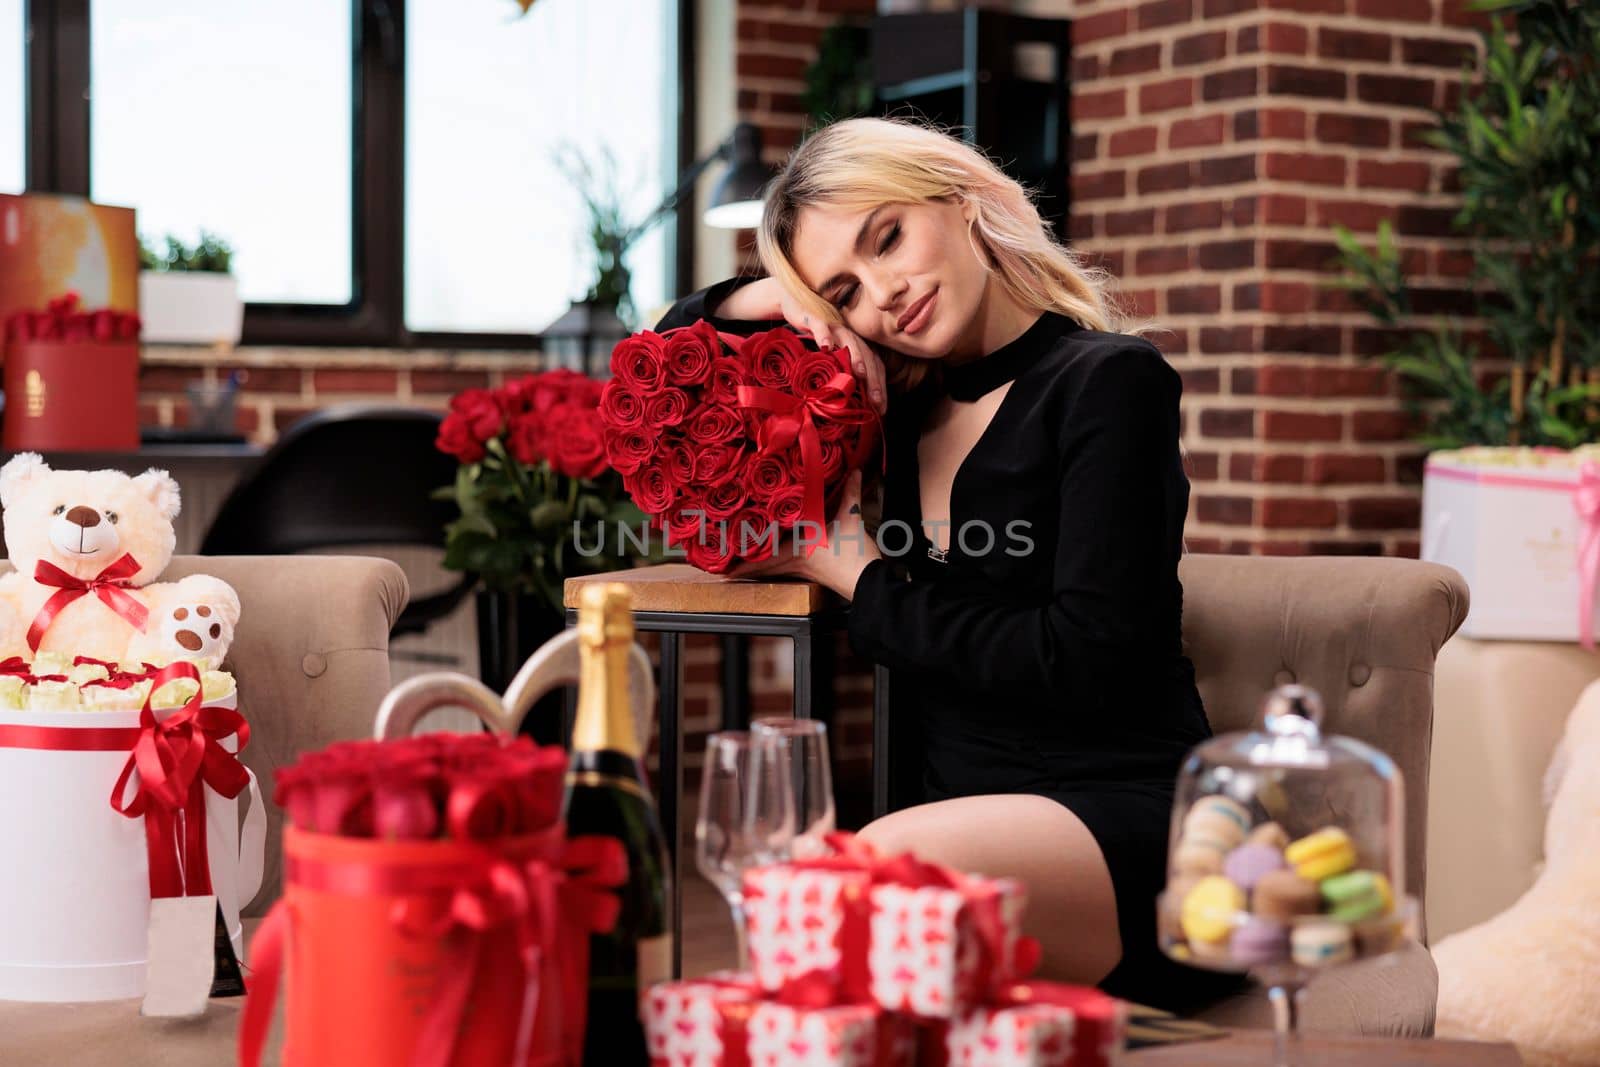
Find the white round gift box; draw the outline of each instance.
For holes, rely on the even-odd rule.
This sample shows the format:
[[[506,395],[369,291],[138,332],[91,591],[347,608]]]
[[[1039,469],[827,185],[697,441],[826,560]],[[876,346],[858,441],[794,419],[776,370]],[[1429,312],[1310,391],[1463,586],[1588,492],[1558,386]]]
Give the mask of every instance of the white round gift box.
[[[143,818],[128,818],[111,807],[111,792],[128,758],[128,751],[68,751],[13,747],[0,740],[0,854],[9,870],[0,881],[0,999],[39,1002],[83,1002],[140,997],[144,994],[150,906],[148,863]],[[236,953],[243,959],[243,932],[239,913],[260,887],[264,842],[264,808],[253,776],[249,791],[250,810],[241,836],[237,810],[244,797],[228,800],[206,786],[207,846],[211,877]],[[139,712],[39,712],[0,710],[0,737],[7,727],[138,728]],[[236,708],[237,690],[209,706]],[[223,747],[237,751],[237,737],[224,740]],[[177,710],[156,712],[163,719]]]

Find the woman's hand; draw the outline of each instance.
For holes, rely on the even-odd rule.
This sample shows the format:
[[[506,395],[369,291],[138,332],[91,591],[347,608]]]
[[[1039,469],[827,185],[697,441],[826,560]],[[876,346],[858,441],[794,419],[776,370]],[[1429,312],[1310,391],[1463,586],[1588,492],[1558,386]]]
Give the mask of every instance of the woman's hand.
[[[886,372],[882,361],[866,342],[847,327],[825,321],[809,313],[773,278],[762,278],[742,286],[730,293],[715,310],[718,317],[757,321],[781,319],[822,347],[846,348],[849,352],[852,372],[866,385],[869,401],[881,413],[886,410]]]
[[[858,471],[851,475],[830,529],[830,545],[816,548],[807,556],[787,537],[781,540],[770,560],[752,563],[741,563],[727,572],[731,578],[750,578],[786,576],[804,578],[826,586],[848,601],[853,598],[854,590],[861,573],[869,563],[882,557],[875,542],[864,526],[861,505],[862,474]]]

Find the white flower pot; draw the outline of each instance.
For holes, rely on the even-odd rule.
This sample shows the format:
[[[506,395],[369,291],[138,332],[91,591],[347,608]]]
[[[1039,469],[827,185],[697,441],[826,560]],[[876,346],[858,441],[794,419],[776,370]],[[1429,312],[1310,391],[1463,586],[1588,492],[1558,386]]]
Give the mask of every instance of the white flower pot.
[[[231,274],[183,271],[142,271],[140,275],[140,314],[142,322],[142,340],[146,343],[235,344],[240,340],[244,303],[239,299],[237,281]]]

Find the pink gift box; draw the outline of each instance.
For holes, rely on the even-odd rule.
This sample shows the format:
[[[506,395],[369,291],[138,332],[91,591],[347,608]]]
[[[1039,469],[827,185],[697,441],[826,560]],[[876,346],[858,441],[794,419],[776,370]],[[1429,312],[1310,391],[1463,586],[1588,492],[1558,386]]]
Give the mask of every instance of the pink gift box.
[[[990,1004],[979,1007],[956,1020],[927,1027],[924,1032],[921,1062],[926,1067],[1113,1067],[1120,1062],[1125,1043],[1126,1004],[1095,989],[1050,982],[1017,983],[1004,987]]]
[[[759,987],[772,993],[799,979],[822,980],[843,1000],[872,1002],[889,1011],[909,1014],[922,1019],[949,1019],[986,1000],[991,989],[1027,970],[1018,962],[1019,929],[1026,896],[1020,882],[948,875],[960,888],[937,885],[910,886],[882,880],[890,865],[881,870],[831,869],[786,865],[751,870],[745,880],[747,930],[752,970]],[[932,870],[924,865],[904,866],[910,872]]]
[[[651,988],[645,1002],[646,1035],[652,1067],[913,1067],[917,1034],[910,1020],[888,1016],[871,1004],[808,1007],[763,1000],[751,976],[725,972],[704,979],[661,983]]]

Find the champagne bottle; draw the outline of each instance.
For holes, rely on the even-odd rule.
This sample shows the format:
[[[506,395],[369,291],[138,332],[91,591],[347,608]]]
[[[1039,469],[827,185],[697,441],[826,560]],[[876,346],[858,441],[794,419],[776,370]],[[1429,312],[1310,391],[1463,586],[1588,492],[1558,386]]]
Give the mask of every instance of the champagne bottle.
[[[585,584],[579,610],[580,680],[564,806],[569,835],[605,835],[620,841],[627,853],[628,878],[621,890],[621,915],[614,931],[590,938],[590,970],[584,1063],[595,1065],[643,1064],[649,1060],[639,1011],[643,990],[669,976],[672,940],[669,876],[663,832],[642,772],[643,746],[635,727],[629,687],[629,658],[634,634],[628,589],[614,583]]]

